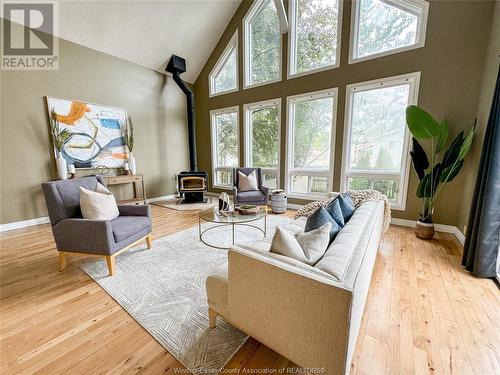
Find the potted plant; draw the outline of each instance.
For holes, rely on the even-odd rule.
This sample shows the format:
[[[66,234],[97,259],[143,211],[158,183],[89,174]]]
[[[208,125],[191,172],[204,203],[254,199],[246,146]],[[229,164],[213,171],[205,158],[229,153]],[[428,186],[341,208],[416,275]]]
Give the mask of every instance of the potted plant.
[[[71,135],[70,131],[66,129],[61,129],[55,110],[52,108],[50,112],[50,138],[53,145],[56,150],[56,165],[58,173],[59,179],[67,179],[68,176],[67,171],[67,163],[62,154],[62,150],[65,143]]]
[[[410,154],[415,171],[420,181],[416,191],[416,196],[422,199],[422,211],[415,230],[416,236],[423,239],[432,239],[434,234],[434,225],[432,219],[435,201],[445,184],[453,180],[463,167],[464,159],[468,152],[474,136],[475,124],[464,137],[464,130],[459,133],[451,143],[446,152],[442,153],[447,142],[449,130],[448,122],[445,118],[440,124],[428,113],[420,107],[412,105],[406,109],[406,121],[412,136],[413,148]],[[430,143],[430,161],[419,140],[425,140]]]
[[[131,173],[134,175],[136,174],[136,163],[135,158],[132,153],[134,148],[134,132],[132,120],[129,116],[128,119],[123,129],[123,136],[129,153],[128,162]]]

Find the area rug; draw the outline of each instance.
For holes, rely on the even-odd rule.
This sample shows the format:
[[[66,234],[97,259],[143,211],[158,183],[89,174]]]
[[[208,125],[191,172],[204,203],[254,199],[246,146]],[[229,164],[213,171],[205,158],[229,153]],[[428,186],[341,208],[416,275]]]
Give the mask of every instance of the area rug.
[[[156,240],[151,249],[141,246],[131,249],[117,256],[115,276],[109,277],[105,261],[97,260],[83,264],[81,268],[92,278],[164,347],[171,354],[193,373],[214,373],[221,369],[245,342],[247,335],[220,319],[213,331],[209,327],[205,287],[205,281],[208,275],[220,273],[227,267],[227,251],[212,248],[198,241],[198,227],[196,226]],[[237,227],[236,242],[240,244],[253,242],[262,236],[257,230],[247,227]],[[207,232],[210,243],[225,245],[231,237],[230,231],[223,229]],[[292,219],[281,216],[269,215],[267,223],[268,237],[273,235],[276,225],[285,225]]]
[[[163,201],[152,203],[155,205],[179,211],[199,210],[206,209],[219,204],[217,198],[212,197],[208,197],[207,202],[203,203],[181,203],[181,198],[175,198]]]

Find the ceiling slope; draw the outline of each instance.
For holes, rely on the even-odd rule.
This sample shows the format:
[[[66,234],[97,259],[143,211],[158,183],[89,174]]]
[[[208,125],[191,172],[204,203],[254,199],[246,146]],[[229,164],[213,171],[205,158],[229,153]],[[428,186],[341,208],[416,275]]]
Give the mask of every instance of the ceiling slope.
[[[240,0],[185,0],[137,1],[59,1],[59,37],[93,49],[163,72],[167,62],[173,53],[187,59],[187,72],[183,74],[183,79],[190,83],[194,82],[240,3]]]

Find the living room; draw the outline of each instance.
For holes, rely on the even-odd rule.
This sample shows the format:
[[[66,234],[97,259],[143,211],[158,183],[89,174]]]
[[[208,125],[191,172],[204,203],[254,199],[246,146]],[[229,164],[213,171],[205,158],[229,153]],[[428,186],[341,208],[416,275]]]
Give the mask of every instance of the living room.
[[[494,374],[500,373],[500,74],[500,2],[484,0],[445,1],[439,0],[167,0],[163,1],[2,1],[1,8],[2,56],[0,74],[1,95],[0,316],[0,372],[4,374],[173,373]]]

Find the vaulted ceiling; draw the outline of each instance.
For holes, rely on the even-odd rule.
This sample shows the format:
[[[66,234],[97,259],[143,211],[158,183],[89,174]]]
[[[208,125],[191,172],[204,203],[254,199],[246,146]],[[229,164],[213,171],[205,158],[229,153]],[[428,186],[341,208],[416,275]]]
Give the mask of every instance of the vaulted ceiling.
[[[187,72],[182,75],[187,82],[194,82],[241,1],[237,0],[177,0],[145,1],[137,0],[135,1],[69,1],[59,2],[59,36],[64,39],[101,51],[162,72],[171,55],[175,54],[185,58],[187,62]]]

